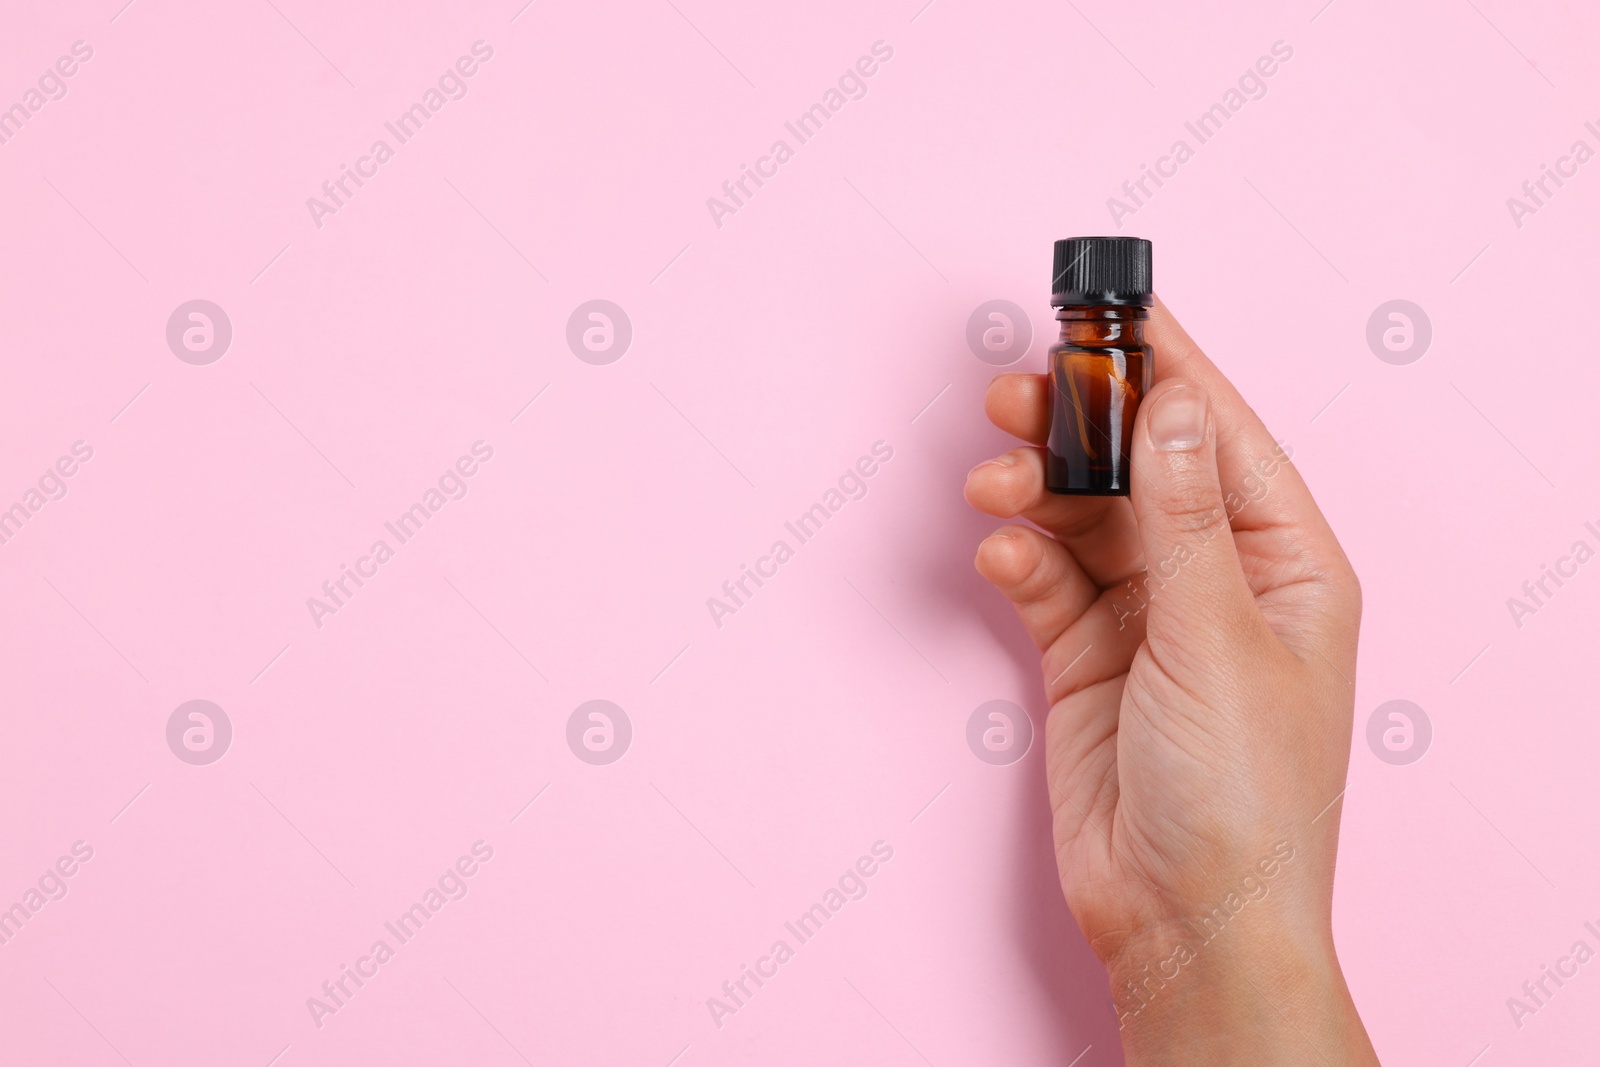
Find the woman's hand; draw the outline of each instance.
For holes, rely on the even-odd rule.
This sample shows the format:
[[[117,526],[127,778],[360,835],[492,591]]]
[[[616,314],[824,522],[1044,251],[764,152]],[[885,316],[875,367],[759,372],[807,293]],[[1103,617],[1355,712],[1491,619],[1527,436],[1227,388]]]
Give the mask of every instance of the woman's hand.
[[[1089,943],[1109,968],[1129,1064],[1377,1063],[1339,972],[1331,935],[1332,880],[1351,729],[1360,593],[1352,568],[1287,454],[1227,380],[1158,302],[1146,333],[1155,350],[1155,384],[1141,406],[1134,431],[1132,498],[1051,495],[1044,486],[1042,449],[1048,429],[1048,381],[1041,375],[1005,374],[992,381],[985,400],[989,419],[1027,444],[972,469],[966,499],[985,513],[1034,523],[1005,526],[980,544],[975,566],[1010,599],[1039,650],[1050,711],[1044,736],[1057,857],[1064,894]]]

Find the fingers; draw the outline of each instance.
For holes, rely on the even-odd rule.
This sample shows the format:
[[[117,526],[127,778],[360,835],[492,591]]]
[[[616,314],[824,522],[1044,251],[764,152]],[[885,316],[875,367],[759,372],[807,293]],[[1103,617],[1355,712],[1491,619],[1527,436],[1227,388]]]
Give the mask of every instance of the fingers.
[[[1062,544],[1032,529],[1020,525],[1001,528],[980,544],[975,560],[976,569],[1012,602],[1029,634],[1040,649],[1047,648],[1095,602],[1100,593]]]
[[[1171,378],[1155,387],[1140,406],[1134,431],[1132,499],[1148,570],[1143,593],[1149,604],[1147,631],[1152,643],[1203,654],[1213,643],[1237,640],[1239,628],[1260,625],[1252,591],[1246,581],[1227,516],[1217,465],[1217,432],[1206,389],[1191,381]]]
[[[1122,589],[1108,589],[1070,628],[1065,637],[1045,651],[1041,663],[1047,696],[1052,703],[1066,696],[1112,680],[1127,672],[1146,634],[1146,613],[1130,611],[1126,603],[1127,598]]]
[[[1225,504],[1233,529],[1271,531],[1275,542],[1273,556],[1306,560],[1305,565],[1279,573],[1278,585],[1305,579],[1324,566],[1345,572],[1349,565],[1299,473],[1258,416],[1158,299],[1152,308],[1146,334],[1155,351],[1153,376],[1157,385],[1175,377],[1198,382],[1208,392]],[[985,411],[996,426],[1031,444],[1044,444],[1049,429],[1049,400],[1045,375],[1005,373],[992,380],[985,395]],[[1073,497],[1049,511],[1056,523],[1083,520]],[[1101,560],[1082,558],[1087,572],[1103,581]],[[1026,514],[1021,509],[1007,514]]]
[[[1043,454],[1038,448],[1018,448],[974,468],[968,476],[965,492],[968,502],[981,511],[1000,518],[1025,518],[1059,538],[1091,581],[1102,587],[1118,583],[1141,569],[1141,553],[1132,511],[1126,499],[1115,497],[1078,497],[1052,494],[1045,489]]]

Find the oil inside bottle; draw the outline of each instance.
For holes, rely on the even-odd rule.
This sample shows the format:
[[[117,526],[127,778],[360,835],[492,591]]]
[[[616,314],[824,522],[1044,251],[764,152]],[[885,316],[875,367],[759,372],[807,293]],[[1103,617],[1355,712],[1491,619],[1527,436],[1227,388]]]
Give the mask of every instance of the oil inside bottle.
[[[1053,492],[1119,495],[1129,492],[1129,459],[1132,449],[1132,429],[1143,386],[1145,356],[1141,350],[1086,352],[1068,350],[1053,353],[1049,379],[1053,407],[1046,459],[1046,481]]]

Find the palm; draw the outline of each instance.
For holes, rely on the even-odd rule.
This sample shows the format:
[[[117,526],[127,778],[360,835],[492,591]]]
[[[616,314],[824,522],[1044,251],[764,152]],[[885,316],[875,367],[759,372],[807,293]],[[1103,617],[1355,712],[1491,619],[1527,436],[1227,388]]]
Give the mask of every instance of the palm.
[[[1147,631],[1150,608],[1123,582],[1106,590],[1042,652],[1051,705],[1046,734],[1046,757],[1060,871],[1069,900],[1084,919],[1103,913],[1106,928],[1115,929],[1154,894],[1166,899],[1187,893],[1195,860],[1210,866],[1226,858],[1215,828],[1254,803],[1251,772],[1233,756],[1241,747],[1240,732],[1250,728],[1224,666],[1211,662],[1203,672],[1190,669],[1192,650],[1176,649],[1170,627]],[[1315,613],[1331,593],[1326,583],[1293,556],[1295,531],[1244,528],[1231,533],[1262,625],[1261,635],[1285,661],[1298,662],[1297,650],[1316,657],[1296,620]],[[1144,561],[1139,558],[1133,588],[1144,588]]]

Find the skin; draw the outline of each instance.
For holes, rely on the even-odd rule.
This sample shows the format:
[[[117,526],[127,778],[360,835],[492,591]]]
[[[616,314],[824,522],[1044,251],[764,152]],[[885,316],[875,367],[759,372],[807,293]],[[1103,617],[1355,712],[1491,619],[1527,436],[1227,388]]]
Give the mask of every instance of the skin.
[[[1046,760],[1058,868],[1065,897],[1091,947],[1107,967],[1129,1067],[1165,1064],[1374,1064],[1378,1062],[1346,987],[1331,932],[1332,884],[1352,721],[1360,590],[1354,571],[1292,462],[1239,394],[1158,300],[1146,329],[1156,353],[1154,386],[1139,408],[1134,436],[1132,498],[1051,495],[1044,487],[1043,449],[1049,425],[1047,380],[1041,375],[1002,374],[989,385],[984,404],[990,420],[1026,444],[972,469],[964,489],[970,505],[992,516],[1027,521],[1005,526],[980,544],[975,566],[1012,604],[1040,652],[1047,699]]]

